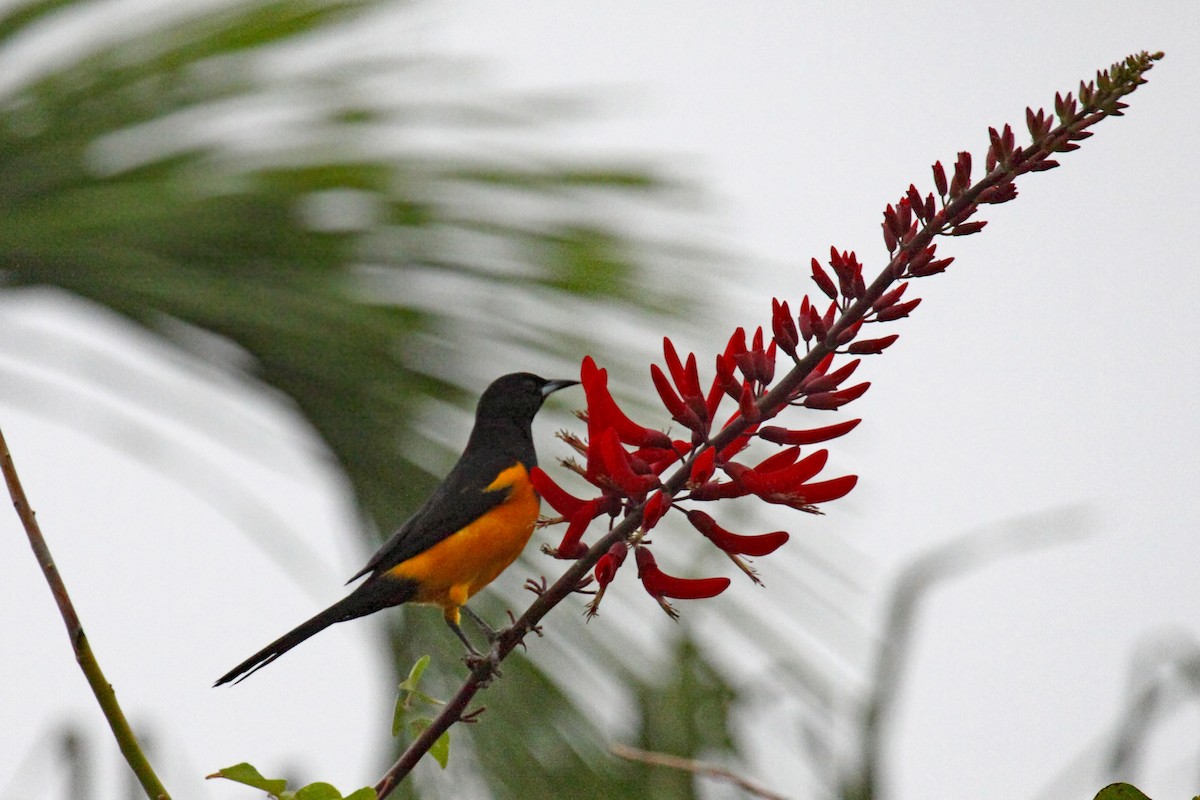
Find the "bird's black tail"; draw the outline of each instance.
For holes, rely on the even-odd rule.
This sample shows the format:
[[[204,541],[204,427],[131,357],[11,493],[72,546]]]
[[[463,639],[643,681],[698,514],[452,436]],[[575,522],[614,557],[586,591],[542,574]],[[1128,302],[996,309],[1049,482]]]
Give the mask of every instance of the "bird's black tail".
[[[367,615],[386,607],[398,605],[412,598],[416,586],[410,586],[405,582],[385,580],[369,580],[349,595],[282,636],[235,667],[216,681],[214,687],[232,682],[237,683],[271,663],[282,655],[317,633],[336,623]]]

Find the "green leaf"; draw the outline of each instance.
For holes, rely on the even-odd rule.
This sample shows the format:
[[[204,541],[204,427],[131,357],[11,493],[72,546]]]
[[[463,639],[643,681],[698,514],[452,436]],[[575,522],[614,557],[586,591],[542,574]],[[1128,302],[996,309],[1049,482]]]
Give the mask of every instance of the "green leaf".
[[[372,787],[365,787],[354,792],[350,795],[346,796],[345,800],[377,800],[377,795],[375,789]]]
[[[450,745],[450,733],[448,729],[438,738],[430,748],[428,752],[439,764],[444,770],[448,764]],[[433,720],[426,718],[416,718],[409,723],[414,739],[420,736],[431,725]]]
[[[294,800],[344,800],[340,792],[330,784],[322,782],[316,782],[301,788],[294,795]]]
[[[424,654],[416,661],[411,669],[407,678],[399,684],[399,691],[409,693],[416,692],[422,675],[431,661],[431,657],[427,654]]]
[[[1135,787],[1127,783],[1114,783],[1104,788],[1095,796],[1095,800],[1151,800],[1145,794]]]
[[[398,694],[395,705],[392,724],[392,736],[397,737],[403,726],[404,716],[411,708],[414,700],[437,706],[445,705],[445,701],[437,699],[417,690],[421,677],[431,660],[429,655],[424,655],[416,661],[411,669],[409,675],[398,687]]]
[[[447,730],[435,741],[428,752],[439,764],[444,770],[447,766],[450,752],[450,734]]]
[[[286,780],[278,779],[265,779],[256,768],[245,762],[223,769],[208,777],[218,777],[226,779],[262,790],[272,795],[279,796],[286,790],[287,784]]]

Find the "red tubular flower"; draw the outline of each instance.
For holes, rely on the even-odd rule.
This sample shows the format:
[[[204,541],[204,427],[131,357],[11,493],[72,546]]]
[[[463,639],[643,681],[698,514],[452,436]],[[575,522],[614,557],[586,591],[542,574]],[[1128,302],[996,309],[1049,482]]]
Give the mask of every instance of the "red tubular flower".
[[[666,574],[659,569],[653,555],[649,549],[643,546],[637,546],[635,552],[639,578],[646,590],[673,619],[679,615],[664,598],[683,599],[703,599],[713,597],[724,591],[731,583],[730,579],[722,577],[695,579],[680,578]]]
[[[747,425],[746,430],[739,436],[723,448],[718,452],[718,460],[722,461],[726,461],[743,450],[754,436],[758,427],[758,423],[752,423]],[[740,410],[733,414],[723,427],[726,427],[742,417]]]
[[[593,570],[598,585],[598,589],[592,600],[588,603],[586,615],[589,619],[598,613],[598,608],[607,588],[624,562],[629,549],[627,543],[620,541],[613,544],[610,548],[597,562]]]
[[[828,457],[828,450],[820,450],[792,464],[776,469],[767,469],[761,468],[768,463],[752,469],[732,463],[725,466],[726,471],[734,481],[761,498],[768,499],[778,495],[789,495],[795,492],[805,483],[817,475],[826,465]]]
[[[656,491],[646,502],[643,509],[643,515],[642,528],[647,531],[652,529],[672,506],[671,498],[661,491]]]
[[[594,568],[594,574],[601,591],[612,581],[617,571],[624,562],[629,549],[627,543],[623,541],[618,541],[598,560]]]
[[[607,386],[607,371],[597,367],[593,359],[589,356],[583,360],[581,367],[581,382],[584,388],[588,411],[589,436],[607,428],[615,429],[621,441],[636,446],[671,447],[671,439],[663,432],[641,426],[630,419],[619,407],[609,392]]]
[[[705,426],[694,410],[677,395],[663,371],[656,364],[651,366],[651,374],[652,380],[666,409],[676,421],[700,435],[705,434]]]
[[[694,486],[702,484],[706,482],[711,478],[715,471],[715,462],[716,452],[715,448],[708,447],[699,454],[693,462],[690,475],[689,483]]]
[[[810,445],[830,440],[842,436],[854,429],[862,420],[854,419],[832,425],[808,430],[791,430],[776,426],[769,426],[761,428],[758,432],[758,436],[764,440],[783,445]]]
[[[807,505],[814,505],[828,502],[842,498],[854,488],[857,482],[857,476],[849,475],[824,481],[802,485],[795,493],[798,497],[800,503]]]
[[[630,497],[639,497],[660,485],[659,476],[652,474],[639,474],[633,468],[628,455],[622,446],[615,430],[607,429],[601,436],[599,442],[592,443],[591,447],[598,447],[601,460],[605,469],[605,474],[621,492]]]
[[[736,400],[741,395],[743,382],[738,380],[735,375],[737,368],[737,356],[721,354],[716,357],[716,375],[714,382],[713,389],[725,394]],[[714,392],[710,392],[709,408],[710,414],[716,410],[716,405],[712,400]],[[717,403],[721,400],[718,392],[717,397]]]
[[[711,516],[699,510],[688,510],[687,516],[692,525],[715,545],[726,553],[759,557],[769,555],[789,540],[789,534],[783,530],[757,535],[744,535],[733,533],[719,526]]]
[[[739,399],[739,410],[744,418],[751,423],[755,423],[761,420],[761,415],[755,401],[755,397],[751,389],[750,383],[748,382],[743,386],[743,391]]]
[[[765,473],[770,472],[788,467],[796,463],[799,457],[801,451],[799,447],[789,447],[765,459],[754,467],[753,470]]]
[[[603,515],[615,515],[621,511],[621,499],[614,494],[605,494],[599,497],[586,501],[568,518],[569,524],[561,542],[557,548],[543,547],[544,552],[556,558],[573,560],[582,557],[587,551],[587,547],[580,540],[593,519]]]
[[[744,328],[738,327],[731,336],[727,344],[723,355],[732,356],[738,353],[747,351],[747,345],[746,334]]]
[[[686,368],[669,338],[664,337],[663,342],[665,360],[674,383],[684,397],[702,394],[694,354],[690,354]]]
[[[536,492],[556,511],[565,518],[570,518],[577,514],[587,502],[568,493],[552,480],[547,473],[539,467],[535,466],[530,471],[530,479]]]

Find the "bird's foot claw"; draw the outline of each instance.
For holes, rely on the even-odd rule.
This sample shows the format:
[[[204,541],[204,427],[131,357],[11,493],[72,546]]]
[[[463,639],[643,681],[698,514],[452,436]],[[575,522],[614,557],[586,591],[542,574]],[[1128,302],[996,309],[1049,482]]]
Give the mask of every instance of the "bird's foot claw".
[[[473,653],[465,656],[463,660],[471,671],[473,676],[481,685],[486,686],[495,678],[503,676],[496,661],[492,656]]]

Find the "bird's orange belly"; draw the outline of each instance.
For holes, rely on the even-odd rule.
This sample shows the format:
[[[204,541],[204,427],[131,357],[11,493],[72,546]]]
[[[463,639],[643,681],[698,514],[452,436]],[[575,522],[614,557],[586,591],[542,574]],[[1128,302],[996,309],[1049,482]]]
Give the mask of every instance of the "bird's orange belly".
[[[530,539],[539,513],[540,501],[529,480],[525,467],[519,463],[500,473],[487,491],[510,491],[505,502],[427,550],[389,570],[389,575],[414,581],[419,585],[413,602],[437,605],[457,616],[457,608],[493,580],[517,558]]]

